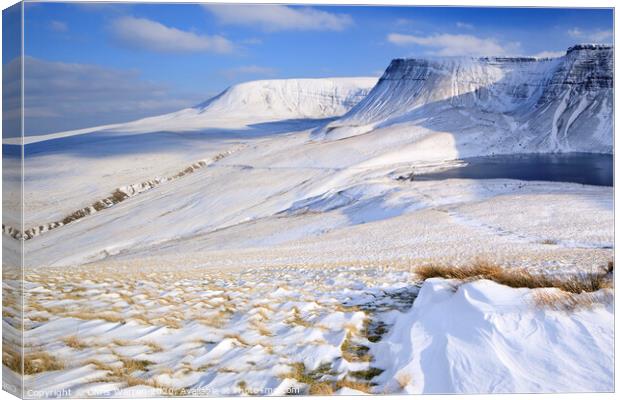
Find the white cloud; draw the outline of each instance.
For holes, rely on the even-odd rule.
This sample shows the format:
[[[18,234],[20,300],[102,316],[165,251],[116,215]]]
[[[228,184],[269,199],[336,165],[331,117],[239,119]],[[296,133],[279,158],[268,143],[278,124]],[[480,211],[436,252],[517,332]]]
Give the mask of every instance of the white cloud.
[[[110,123],[123,122],[149,116],[162,114],[193,106],[204,100],[209,96],[203,93],[187,93],[173,90],[167,86],[142,79],[139,71],[109,68],[88,64],[53,62],[31,57],[24,57],[24,67],[26,75],[25,84],[25,104],[26,134],[49,133]],[[20,63],[19,58],[3,65],[3,83],[19,82]],[[6,91],[8,101],[3,106],[3,112],[18,111],[19,103],[19,85],[8,85]],[[11,126],[11,121],[5,121]]]
[[[533,55],[533,57],[542,58],[557,58],[565,55],[566,51],[543,51]]]
[[[456,26],[459,28],[466,29],[470,29],[468,30],[474,29],[474,25],[468,23],[462,22],[458,21],[460,22],[456,22]]]
[[[493,56],[514,54],[520,50],[520,43],[499,44],[495,39],[487,38],[480,38],[472,35],[456,34],[439,34],[428,36],[417,36],[404,34],[392,33],[387,36],[388,41],[399,46],[418,45],[433,48],[430,53],[434,55],[445,56]]]
[[[230,79],[234,79],[240,76],[271,76],[275,75],[277,71],[273,68],[254,65],[246,65],[232,68],[221,71],[222,75],[223,75]]]
[[[263,41],[259,38],[252,37],[252,38],[245,39],[240,42],[240,43],[250,45],[258,45],[263,43]]]
[[[206,4],[202,6],[215,15],[220,22],[227,24],[255,26],[267,31],[297,30],[340,31],[352,25],[353,21],[349,15],[331,13],[308,7],[292,7],[281,5],[257,5],[213,4]]]
[[[233,51],[233,44],[227,39],[221,36],[213,35],[215,36],[202,35],[166,26],[158,22],[142,18],[126,17],[122,17],[113,21],[111,27],[113,33],[120,42],[125,45],[142,49],[165,53],[200,52],[211,52],[224,53]]]
[[[66,32],[68,31],[68,27],[66,23],[61,21],[56,20],[52,20],[49,24],[49,29],[56,32]]]
[[[567,31],[567,34],[573,38],[581,41],[596,42],[598,43],[603,42],[607,42],[611,40],[613,36],[613,30],[593,30],[589,31],[576,27]]]
[[[413,24],[413,20],[405,18],[399,18],[395,21],[396,25],[401,26],[411,25]]]
[[[590,34],[590,37],[593,41],[598,42],[602,42],[609,41],[613,36],[613,31],[611,30],[601,30],[597,31]]]
[[[567,31],[568,35],[575,38],[579,37],[583,35],[583,31],[582,31],[578,28],[572,28]]]

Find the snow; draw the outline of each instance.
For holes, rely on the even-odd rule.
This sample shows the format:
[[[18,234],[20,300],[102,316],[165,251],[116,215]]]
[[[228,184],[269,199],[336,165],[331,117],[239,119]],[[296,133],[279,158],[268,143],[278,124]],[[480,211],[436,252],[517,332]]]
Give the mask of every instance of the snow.
[[[3,240],[3,249],[18,262],[16,249],[23,243],[27,301],[24,336],[28,351],[44,351],[64,361],[64,369],[26,376],[26,385],[34,390],[72,389],[71,396],[186,393],[207,394],[267,394],[304,393],[313,388],[293,373],[303,364],[303,373],[333,381],[335,394],[381,393],[613,391],[613,309],[605,302],[570,312],[533,307],[531,290],[505,288],[491,282],[416,281],[414,267],[430,262],[465,265],[481,257],[508,267],[546,273],[566,273],[603,268],[614,258],[613,188],[569,183],[499,179],[420,181],[414,175],[464,165],[463,158],[488,154],[559,151],[611,152],[612,106],[606,73],[607,47],[577,47],[559,59],[396,60],[377,84],[374,78],[299,79],[246,82],[194,108],[123,124],[28,138],[24,170],[25,226],[37,234],[25,241]],[[7,305],[3,325],[8,337],[18,341],[17,305]],[[123,368],[129,358],[142,364],[129,378],[110,374],[98,363]],[[2,290],[15,295],[19,282],[8,267]],[[18,181],[19,167],[8,157],[4,182]],[[68,215],[82,209],[92,210],[79,219],[59,224]],[[78,335],[84,347],[70,346],[66,338]],[[125,195],[120,201],[108,201],[115,190]],[[4,233],[20,221],[14,215]],[[16,377],[4,366],[10,381]]]
[[[573,392],[612,392],[614,387],[613,369],[614,359],[612,351],[614,332],[613,325],[614,313],[612,303],[569,313],[541,308],[533,305],[532,296],[534,291],[529,289],[514,289],[484,280],[465,283],[434,278],[426,281],[411,309],[396,322],[391,333],[375,350],[382,357],[376,362],[387,370],[382,381],[389,386],[397,386],[396,376],[412,376],[411,382],[402,390],[406,393],[533,393]]]
[[[254,81],[234,85],[218,95],[195,107],[159,116],[146,118],[127,123],[114,124],[37,136],[24,136],[23,143],[28,144],[99,132],[136,133],[146,133],[159,131],[178,132],[185,132],[208,129],[249,129],[251,125],[276,121],[311,119],[323,119],[341,115],[362,99],[376,83],[377,78],[369,77],[347,78],[291,79]],[[2,139],[5,144],[22,144],[22,138]]]
[[[328,382],[345,381],[361,382],[356,373],[377,370],[367,390],[373,393],[443,393],[580,392],[613,391],[613,306],[608,288],[600,291],[599,303],[569,311],[552,309],[535,303],[534,293],[558,289],[514,289],[484,280],[463,282],[436,278],[427,280],[420,287],[410,269],[397,266],[388,268],[362,267],[351,265],[311,267],[267,267],[222,271],[199,269],[178,265],[163,274],[161,268],[132,269],[110,274],[76,268],[55,269],[49,276],[26,275],[26,280],[53,290],[59,296],[73,300],[60,308],[45,291],[32,293],[29,299],[39,305],[39,320],[30,320],[33,311],[27,311],[24,342],[65,362],[64,369],[25,376],[26,388],[42,393],[71,390],[64,397],[88,395],[115,396],[134,395],[140,390],[146,396],[184,391],[213,395],[240,394],[245,390],[263,394],[275,394],[295,386],[303,394],[309,387],[288,376],[294,364],[303,363],[305,370]],[[127,359],[143,361],[145,366],[131,375],[138,384],[128,385],[127,377],[115,377],[97,367],[93,360],[123,369]],[[119,306],[109,295],[124,287],[134,300]],[[97,289],[100,294],[74,299],[72,292]],[[175,287],[175,295],[164,300],[156,292],[168,287]],[[65,339],[77,335],[81,348],[69,346]],[[103,310],[112,310],[117,320],[103,320]],[[72,318],[75,312],[92,311],[92,317]],[[345,386],[336,394],[349,394],[357,388]],[[360,353],[351,353],[349,342],[360,348]],[[5,375],[15,375],[5,368]],[[228,300],[221,302],[223,292]]]
[[[315,131],[316,137],[325,140],[341,140],[348,137],[376,132],[377,136],[386,134],[390,127],[397,126],[411,135],[410,148],[421,148],[429,141],[434,142],[432,156],[448,159],[468,156],[511,153],[584,151],[598,153],[612,153],[612,135],[610,107],[612,102],[612,46],[574,46],[562,57],[554,59],[519,58],[492,58],[400,59],[394,60],[369,95],[342,117]],[[447,143],[443,131],[453,137],[452,143]],[[599,131],[594,136],[589,133],[593,130]]]

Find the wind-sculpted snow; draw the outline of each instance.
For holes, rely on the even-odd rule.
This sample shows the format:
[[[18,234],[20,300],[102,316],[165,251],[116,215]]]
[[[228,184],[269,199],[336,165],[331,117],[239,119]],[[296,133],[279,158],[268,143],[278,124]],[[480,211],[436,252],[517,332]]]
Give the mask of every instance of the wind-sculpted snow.
[[[613,47],[604,45],[578,45],[570,48],[565,56],[554,59],[520,58],[438,59],[397,59],[392,62],[370,94],[341,118],[330,123],[317,132],[328,138],[335,139],[358,135],[393,126],[400,126],[412,132],[422,132],[424,139],[437,132],[445,132],[453,135],[455,150],[444,157],[479,155],[498,153],[550,152],[573,151],[608,153],[612,152],[612,125]]]

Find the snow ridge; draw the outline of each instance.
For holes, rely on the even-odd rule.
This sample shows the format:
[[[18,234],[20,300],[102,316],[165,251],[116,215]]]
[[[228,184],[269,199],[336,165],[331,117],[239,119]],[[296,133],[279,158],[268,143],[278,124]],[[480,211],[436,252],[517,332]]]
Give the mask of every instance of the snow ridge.
[[[520,138],[522,150],[537,152],[576,151],[606,153],[612,152],[612,136],[611,121],[613,74],[613,47],[608,45],[577,45],[570,48],[564,56],[557,58],[503,57],[427,59],[396,59],[392,61],[375,87],[364,100],[360,102],[341,118],[328,124],[316,133],[327,138],[342,138],[370,132],[375,129],[404,124],[446,131],[458,136],[466,126],[483,131],[492,131],[488,139],[498,136],[494,144],[496,152],[515,152],[514,142]],[[441,124],[433,124],[442,113],[445,117]],[[480,119],[489,123],[483,125]]]

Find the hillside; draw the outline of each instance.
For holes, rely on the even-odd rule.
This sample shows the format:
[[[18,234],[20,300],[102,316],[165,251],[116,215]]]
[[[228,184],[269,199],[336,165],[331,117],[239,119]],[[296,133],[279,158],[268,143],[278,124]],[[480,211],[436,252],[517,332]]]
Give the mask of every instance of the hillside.
[[[568,49],[564,56],[554,59],[520,58],[436,59],[397,59],[393,61],[368,96],[354,107],[347,114],[318,131],[319,136],[331,140],[397,127],[402,131],[408,131],[413,143],[418,142],[427,146],[432,141],[438,151],[428,157],[460,158],[497,153],[562,152],[572,151],[602,153],[611,153],[613,144],[612,113],[613,47],[604,45],[577,45]]]

